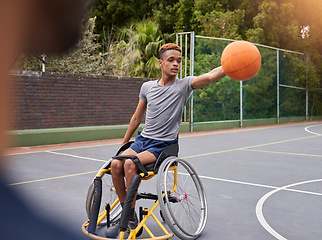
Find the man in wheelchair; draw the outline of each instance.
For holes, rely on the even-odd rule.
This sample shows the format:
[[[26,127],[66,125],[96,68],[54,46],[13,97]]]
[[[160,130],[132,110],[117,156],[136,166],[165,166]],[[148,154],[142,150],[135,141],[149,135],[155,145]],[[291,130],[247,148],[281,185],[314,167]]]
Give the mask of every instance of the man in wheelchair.
[[[184,107],[192,91],[203,87],[212,82],[214,82],[225,76],[221,66],[207,73],[196,77],[191,76],[180,79],[177,78],[182,58],[181,49],[178,45],[171,43],[163,45],[159,50],[159,63],[162,73],[161,79],[145,82],[142,86],[139,95],[139,101],[136,109],[130,121],[129,126],[123,140],[123,144],[128,142],[142,121],[145,113],[145,126],[143,130],[135,139],[134,143],[122,153],[124,157],[119,159],[114,159],[111,164],[111,171],[113,183],[120,201],[121,206],[123,207],[126,195],[126,189],[129,189],[131,183],[138,170],[143,168],[143,166],[155,162],[160,154],[167,146],[178,142],[178,137],[179,128]],[[131,207],[128,225],[130,229],[136,228],[138,221],[135,212],[135,197]],[[119,223],[116,223],[107,229],[106,237],[111,238],[115,238],[119,233]]]

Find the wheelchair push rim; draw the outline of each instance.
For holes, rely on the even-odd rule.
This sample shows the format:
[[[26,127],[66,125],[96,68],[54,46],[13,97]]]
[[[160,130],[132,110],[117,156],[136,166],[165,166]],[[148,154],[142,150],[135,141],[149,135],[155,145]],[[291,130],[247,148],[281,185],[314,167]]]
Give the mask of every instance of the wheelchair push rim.
[[[182,239],[195,239],[200,236],[205,227],[207,218],[207,207],[206,198],[203,186],[200,179],[191,165],[186,160],[175,158],[171,158],[168,160],[163,162],[160,167],[157,182],[157,193],[160,206],[164,219],[169,227],[176,236]]]

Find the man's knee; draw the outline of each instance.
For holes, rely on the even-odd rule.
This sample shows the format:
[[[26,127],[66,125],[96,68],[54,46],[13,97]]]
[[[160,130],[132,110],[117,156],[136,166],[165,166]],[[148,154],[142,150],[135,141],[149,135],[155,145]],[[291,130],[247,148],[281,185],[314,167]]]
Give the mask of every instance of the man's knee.
[[[114,159],[111,163],[111,168],[112,174],[115,173],[113,174],[118,174],[123,173],[124,169],[123,168],[123,161],[115,159],[115,161]]]
[[[137,166],[136,165],[132,160],[133,159],[127,159],[126,161],[125,159],[124,166],[124,171],[126,175],[129,174],[136,174],[137,170]]]

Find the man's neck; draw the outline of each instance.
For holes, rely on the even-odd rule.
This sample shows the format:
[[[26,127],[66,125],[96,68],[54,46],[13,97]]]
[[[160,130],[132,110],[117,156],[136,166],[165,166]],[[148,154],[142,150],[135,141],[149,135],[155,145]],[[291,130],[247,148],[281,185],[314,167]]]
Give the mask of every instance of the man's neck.
[[[161,86],[168,85],[174,82],[176,78],[177,77],[170,77],[162,76],[162,77],[158,82],[159,85]]]

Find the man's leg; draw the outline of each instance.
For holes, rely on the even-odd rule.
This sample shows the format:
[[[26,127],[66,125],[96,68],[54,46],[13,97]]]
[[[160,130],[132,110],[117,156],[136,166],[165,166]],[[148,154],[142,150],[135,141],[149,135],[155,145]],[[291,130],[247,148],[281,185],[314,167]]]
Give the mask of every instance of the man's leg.
[[[114,187],[115,187],[122,207],[126,196],[126,193],[124,179],[124,174],[125,176],[127,189],[129,188],[133,178],[137,174],[138,168],[134,162],[130,159],[120,160],[114,159],[111,164],[111,170]],[[151,153],[146,151],[138,154],[132,149],[129,148],[122,153],[122,155],[137,155],[142,163],[143,165],[151,163],[156,161],[156,157]],[[131,206],[131,210],[129,218],[129,228],[134,229],[137,225],[137,218],[134,212],[135,208],[136,196],[135,196]],[[116,237],[118,233],[119,227],[118,223],[108,229],[106,233],[106,237]]]
[[[116,159],[112,161],[111,166],[111,172],[114,188],[115,186],[116,192],[117,194],[121,203],[124,203],[124,201],[126,194],[124,176],[124,164],[125,160],[120,160]]]
[[[124,170],[126,182],[127,189],[129,189],[132,181],[135,175],[136,175],[139,168],[137,166],[131,159],[126,159],[124,163]],[[129,220],[128,225],[130,229],[134,229],[138,226],[138,221],[137,217],[135,213],[135,205],[137,196],[137,192],[133,199],[133,200],[129,214]],[[137,156],[140,160],[142,164],[143,165],[144,165],[155,162],[156,161],[156,157],[151,153],[147,151],[144,151],[144,152],[137,154]]]
[[[138,169],[137,165],[130,159],[120,160],[118,160],[117,159],[112,161],[111,166],[111,170],[113,182],[115,188],[121,203],[123,204],[125,199],[126,193],[125,187],[124,176],[125,174],[126,184],[126,188],[128,189],[134,176],[137,174]],[[137,154],[134,150],[129,148],[122,153],[122,155],[137,155],[143,165],[144,165],[155,162],[156,161],[156,157],[151,153],[147,151]],[[133,201],[132,207],[136,206],[135,205],[135,201]]]
[[[124,160],[114,159],[111,164],[111,173],[114,187],[115,187],[117,195],[118,195],[120,203],[123,209],[123,206],[126,195],[125,183],[124,178],[124,164],[126,160],[127,159]],[[112,222],[112,226],[108,228],[105,234],[107,238],[116,238],[119,233],[119,221],[118,221],[113,224]],[[124,155],[137,155],[137,153],[133,150],[129,148],[122,153]]]
[[[138,169],[137,165],[130,159],[126,159],[124,163],[124,171],[126,182],[126,186],[128,190],[132,181],[132,180],[137,173]],[[155,162],[156,161],[156,157],[151,153],[149,151],[145,151],[138,154],[132,154],[137,156],[140,160],[142,164],[143,165],[144,165]],[[136,207],[135,206],[135,203],[136,195],[135,197],[132,204],[132,208]],[[132,149],[131,150],[134,152]]]

